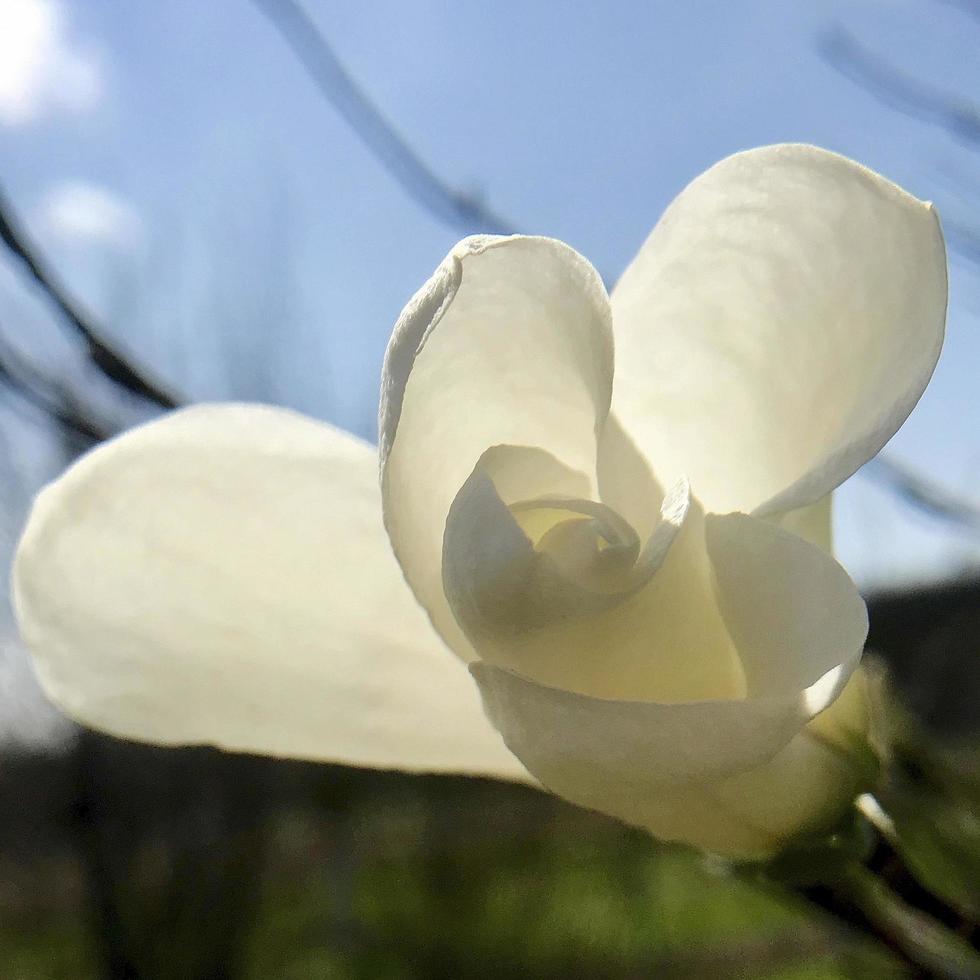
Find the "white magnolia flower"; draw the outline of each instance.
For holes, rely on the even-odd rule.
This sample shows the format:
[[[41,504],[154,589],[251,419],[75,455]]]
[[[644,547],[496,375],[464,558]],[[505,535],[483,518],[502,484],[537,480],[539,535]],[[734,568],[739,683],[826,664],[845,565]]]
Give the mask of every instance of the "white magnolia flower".
[[[379,494],[376,450],[341,431],[281,409],[247,405],[201,406],[178,412],[95,449],[39,495],[16,562],[14,600],[47,693],[73,717],[120,736],[410,770],[447,771],[536,780],[559,795],[674,839],[731,854],[761,854],[838,816],[855,788],[844,749],[863,724],[860,688],[846,683],[858,664],[866,632],[866,609],[849,577],[830,556],[830,493],[893,435],[924,390],[941,348],[946,300],[945,252],[934,210],[858,164],[810,146],[777,146],[735,155],[698,178],[673,203],[609,298],[593,268],[567,245],[543,238],[473,238],[460,243],[405,309],[389,346],[382,385]]]

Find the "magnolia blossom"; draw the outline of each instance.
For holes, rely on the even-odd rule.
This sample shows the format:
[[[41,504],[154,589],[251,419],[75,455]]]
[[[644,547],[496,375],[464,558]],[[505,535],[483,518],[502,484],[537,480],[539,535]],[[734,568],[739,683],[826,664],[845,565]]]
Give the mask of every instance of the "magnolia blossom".
[[[864,735],[862,691],[853,681],[867,631],[866,608],[849,577],[830,555],[830,492],[880,449],[911,411],[934,369],[943,335],[946,298],[945,251],[935,211],[884,179],[839,155],[789,144],[745,152],[720,162],[679,194],[609,297],[592,265],[565,244],[541,237],[471,238],[460,243],[408,305],[394,329],[383,371],[379,451],[336,429],[278,408],[211,404],[177,412],[96,448],[39,495],[16,559],[14,593],[20,623],[48,694],[71,715],[106,732],[161,743],[213,743],[224,748],[387,768],[471,773],[530,782],[664,837],[739,856],[764,854],[837,818],[857,789],[848,749]]]

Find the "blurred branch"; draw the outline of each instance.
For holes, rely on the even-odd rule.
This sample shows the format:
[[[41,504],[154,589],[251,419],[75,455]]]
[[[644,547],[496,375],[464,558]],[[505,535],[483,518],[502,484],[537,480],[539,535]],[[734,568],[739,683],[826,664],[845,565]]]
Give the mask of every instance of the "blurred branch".
[[[354,82],[305,11],[293,0],[253,0],[284,38],[322,92],[408,194],[437,217],[449,224],[503,234],[513,233],[513,227],[469,197],[455,191],[427,167]],[[826,33],[819,45],[824,55],[840,70],[898,109],[940,124],[980,146],[980,110],[927,87],[877,59],[839,27]],[[177,408],[179,400],[146,378],[100,338],[98,330],[46,265],[14,216],[5,195],[0,188],[0,237],[87,345],[89,357],[98,369],[118,386],[163,408]],[[0,343],[0,381],[27,403],[44,412],[71,436],[99,442],[112,434],[82,414],[62,389],[50,393],[53,384]],[[934,517],[980,531],[980,509],[880,454],[863,471],[911,504]],[[960,229],[956,235],[980,254],[980,241],[968,230]]]
[[[913,118],[939,127],[974,150],[980,151],[980,106],[971,101],[927,84],[881,59],[843,28],[837,26],[825,32],[818,40],[818,49],[827,61],[846,77],[858,84],[884,104]],[[878,455],[862,471],[912,506],[933,517],[980,533],[980,506],[961,498],[885,455]],[[980,236],[975,230],[954,221],[945,224],[950,246],[971,261],[980,263]],[[980,16],[980,2],[976,0],[939,0],[967,11]]]
[[[88,418],[77,406],[74,399],[53,382],[45,378],[34,368],[21,358],[0,337],[0,385],[5,387],[23,402],[38,410],[58,425],[68,436],[84,445],[88,445],[108,439],[112,434],[109,430]]]
[[[980,533],[980,506],[966,500],[929,480],[888,456],[880,454],[861,470],[870,478],[882,484],[910,505],[934,517]]]
[[[963,257],[975,263],[980,264],[980,232],[954,220],[943,220],[944,233],[951,246]]]
[[[166,409],[178,407],[179,402],[174,396],[150,380],[101,339],[100,332],[46,265],[15,217],[5,194],[0,188],[0,240],[21,263],[57,308],[74,332],[78,334],[86,344],[89,357],[98,370],[118,386],[135,395]]]
[[[980,0],[936,0],[940,3],[958,9],[964,13],[980,19]]]
[[[818,49],[829,63],[846,77],[858,84],[884,104],[915,119],[938,126],[972,149],[980,152],[980,105],[928,85],[879,58],[849,33],[839,26],[826,31],[818,40]],[[960,223],[943,222],[949,245],[969,261],[980,263],[980,235]],[[980,17],[980,1],[938,0],[972,11]]]
[[[514,234],[514,226],[488,209],[472,196],[453,189],[428,167],[347,72],[328,42],[302,7],[294,0],[252,0],[274,26],[306,69],[314,83],[388,172],[415,201],[445,224],[464,230],[506,235]]]
[[[930,915],[911,905],[889,887],[882,877],[857,864],[835,883],[836,898],[846,906],[850,905],[862,915],[880,938],[922,970],[926,976],[945,978],[949,980],[976,980],[980,975],[980,956],[968,940]]]
[[[826,31],[818,40],[818,49],[828,62],[846,77],[860,85],[886,105],[914,118],[942,128],[962,142],[980,151],[980,108],[972,101],[929,85],[893,66],[873,53],[850,33],[838,26]]]
[[[515,227],[453,189],[430,170],[347,73],[328,42],[296,0],[252,0],[288,43],[319,89],[408,194],[443,222],[466,229],[477,227],[500,234],[513,234]],[[975,509],[908,471],[896,465],[879,458],[878,478],[903,498],[936,517],[980,529]],[[825,55],[847,75],[846,64],[864,65],[867,76],[874,76],[884,95],[896,75],[908,89],[897,100],[908,111],[922,101],[922,109],[929,100],[920,96],[917,102],[913,81],[887,67],[879,65],[848,35],[840,29],[828,32],[820,44]],[[980,114],[968,105],[964,111],[963,130],[973,132],[980,146]]]

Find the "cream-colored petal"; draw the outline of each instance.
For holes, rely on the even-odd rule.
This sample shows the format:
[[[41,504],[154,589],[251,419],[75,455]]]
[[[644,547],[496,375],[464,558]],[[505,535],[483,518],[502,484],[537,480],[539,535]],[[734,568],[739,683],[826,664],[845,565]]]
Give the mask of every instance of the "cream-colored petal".
[[[810,738],[806,728],[768,763],[738,775],[702,783],[671,785],[645,810],[643,827],[660,839],[688,844],[737,859],[757,859],[769,856],[796,837],[832,831],[863,786],[861,773],[844,754],[819,739]]]
[[[551,493],[578,493],[583,476],[591,493],[595,480],[596,442],[608,411],[612,382],[612,342],[608,300],[597,272],[568,246],[548,238],[483,238],[462,241],[405,309],[393,333],[385,360],[380,417],[382,489],[386,527],[408,582],[443,637],[466,660],[474,654],[446,604],[442,586],[441,557],[446,519],[452,502],[485,450],[502,443],[547,450],[573,478],[574,487],[551,486]]]
[[[683,480],[663,498],[657,526],[644,543],[621,517],[604,504],[579,499],[513,499],[498,484],[495,471],[505,454],[533,469],[528,449],[500,446],[483,457],[455,499],[447,521],[443,554],[443,584],[451,610],[482,661],[517,671],[528,680],[594,697],[641,701],[677,702],[742,696],[744,683],[738,657],[716,603],[704,536],[704,515]]]
[[[660,523],[644,544],[621,517],[604,505],[587,500],[546,497],[514,499],[496,479],[502,454],[524,464],[523,471],[533,471],[534,455],[522,447],[499,447],[482,458],[456,497],[447,520],[443,554],[443,588],[456,619],[482,660],[514,669],[539,682],[596,696],[636,699],[655,694],[666,699],[705,693],[700,675],[707,672],[710,693],[728,693],[733,652],[723,634],[720,665],[715,664],[718,643],[701,644],[713,619],[700,598],[713,605],[710,579],[691,570],[690,550],[704,551],[697,532],[681,533],[691,509],[689,490],[682,482],[664,499]],[[679,614],[668,622],[658,621],[654,613],[669,607]],[[713,618],[724,635],[719,614]],[[702,665],[703,653],[713,662]]]
[[[769,515],[769,519],[773,521],[781,527],[815,544],[831,556],[834,552],[833,519],[833,495],[829,493],[815,502],[797,509]]]
[[[684,832],[684,816],[692,800],[703,799],[705,788],[769,765],[797,798],[773,801],[768,809],[760,797],[759,813],[774,813],[766,831],[781,835],[814,819],[814,795],[793,783],[791,759],[804,750],[798,748],[774,763],[816,714],[833,703],[857,665],[867,629],[865,607],[845,572],[821,549],[761,519],[738,515],[707,515],[704,536],[714,575],[718,603],[744,670],[747,698],[670,704],[590,696],[541,683],[511,669],[483,662],[469,666],[479,684],[488,714],[513,752],[548,789],[572,801],[647,828],[661,836],[704,844],[709,830],[696,831],[697,817]],[[752,796],[762,780],[746,778],[744,795],[737,784],[726,798],[732,806],[754,814]],[[686,618],[689,612],[676,603],[657,607],[667,630],[672,612]],[[703,818],[714,827],[725,828],[721,813]],[[736,850],[751,850],[748,839],[761,840],[754,830]],[[600,663],[608,650],[596,643],[595,654]],[[706,846],[722,847],[714,836]]]
[[[712,515],[706,517],[706,545],[714,574],[715,590],[722,615],[740,657],[749,697],[782,697],[794,688],[802,693],[801,707],[806,718],[814,717],[838,697],[860,660],[868,628],[867,608],[856,587],[842,567],[821,548],[768,521],[742,514]]]
[[[406,587],[382,527],[375,450],[354,437],[291,412],[262,406],[230,405],[187,408],[94,449],[38,497],[19,548],[13,577],[17,616],[46,691],[70,716],[119,736],[166,744],[209,743],[228,749],[385,768],[473,773],[516,779],[527,778],[484,717],[471,678],[437,637]]]
[[[598,487],[600,499],[627,520],[636,531],[641,540],[645,540],[659,521],[664,489],[653,474],[649,461],[645,459],[613,413],[609,414],[600,439],[597,466]]]
[[[814,738],[846,754],[863,753],[866,757],[870,750],[868,735],[871,724],[870,714],[871,710],[866,663],[862,661],[834,702],[810,722],[807,729]]]
[[[767,514],[797,509],[820,499],[875,454],[906,418],[931,376],[943,340],[946,300],[945,248],[935,211],[876,174],[836,154],[809,146],[783,145],[748,151],[723,160],[689,185],[671,205],[612,294],[617,353],[613,409],[666,484],[685,474],[709,511],[752,510]]]
[[[769,762],[800,730],[805,722],[797,697],[704,701],[674,704],[597,698],[537,683],[511,670],[476,661],[469,668],[479,685],[488,715],[509,747],[548,790],[582,805],[643,826],[643,810],[671,784],[697,782],[729,776]],[[602,803],[620,797],[629,810],[618,811]]]
[[[661,839],[684,842],[722,853],[748,858],[773,851],[793,835],[829,823],[855,794],[859,777],[841,752],[801,732],[801,716],[793,700],[763,699],[668,705],[595,699],[535,684],[510,671],[484,663],[469,665],[480,686],[487,712],[507,743],[546,788],[572,802],[644,828]]]

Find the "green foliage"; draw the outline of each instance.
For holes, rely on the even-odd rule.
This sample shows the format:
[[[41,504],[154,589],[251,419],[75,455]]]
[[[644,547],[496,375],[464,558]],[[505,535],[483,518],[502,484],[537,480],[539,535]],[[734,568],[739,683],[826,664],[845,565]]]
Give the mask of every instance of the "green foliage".
[[[265,881],[259,923],[249,948],[249,980],[271,976],[327,978],[462,978],[512,974],[539,978],[696,977],[777,977],[786,980],[836,980],[851,977],[898,977],[904,975],[889,955],[822,922],[811,910],[770,888],[742,880],[687,850],[657,846],[646,836],[531,791],[468,780],[434,780],[392,781],[398,792],[375,797],[328,827],[312,815],[280,824],[278,838],[279,868]]]
[[[261,823],[262,872],[237,884],[245,892],[223,897],[255,910],[247,925],[241,980],[429,980],[516,976],[558,980],[632,978],[776,978],[780,980],[841,980],[906,976],[888,952],[828,919],[771,883],[747,879],[686,849],[659,846],[646,835],[529,789],[475,780],[370,773],[310,766],[311,788],[281,802]],[[65,893],[65,869],[39,861],[20,870],[20,900],[0,889],[0,976],[7,980],[98,980],[92,911],[82,886]],[[160,885],[168,879],[157,864],[180,857],[149,841],[154,862],[139,861],[126,889],[129,919],[142,918],[159,951],[143,980],[191,980],[185,969],[195,945],[213,941],[205,923],[221,911],[195,907],[161,935]],[[197,935],[183,920],[196,920],[201,927]],[[84,880],[75,850],[76,865],[75,880]],[[200,904],[211,893],[199,884]],[[27,894],[33,895],[31,909],[22,909]]]
[[[91,937],[87,930],[87,921],[77,916],[66,919],[56,915],[41,922],[23,919],[0,922],[0,969],[5,980],[99,980],[100,974]]]
[[[888,777],[877,794],[879,801],[893,823],[892,843],[921,884],[967,919],[980,923],[980,758],[980,751],[972,747],[951,748],[938,745],[910,726],[904,738],[893,743]]]

